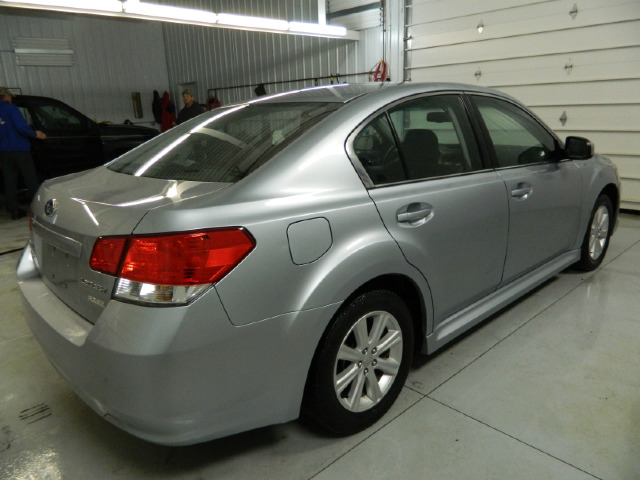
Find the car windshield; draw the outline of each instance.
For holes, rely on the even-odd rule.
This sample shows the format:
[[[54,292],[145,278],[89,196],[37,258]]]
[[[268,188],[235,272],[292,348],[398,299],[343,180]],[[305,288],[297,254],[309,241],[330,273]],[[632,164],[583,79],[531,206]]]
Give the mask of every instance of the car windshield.
[[[251,104],[219,109],[197,117],[144,144],[107,165],[110,170],[137,176],[165,179],[233,183],[243,178],[264,164],[287,145],[331,112],[340,107],[342,103],[261,103]]]

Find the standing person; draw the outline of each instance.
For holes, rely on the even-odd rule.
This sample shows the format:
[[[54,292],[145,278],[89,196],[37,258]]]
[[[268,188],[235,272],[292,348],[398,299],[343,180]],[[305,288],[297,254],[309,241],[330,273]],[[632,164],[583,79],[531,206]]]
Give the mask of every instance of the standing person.
[[[197,116],[205,112],[204,108],[200,104],[196,102],[191,91],[186,88],[182,93],[182,98],[185,105],[179,112],[177,118],[177,124],[180,124]]]
[[[30,128],[17,106],[12,104],[13,94],[6,87],[0,87],[0,162],[2,166],[7,203],[6,207],[14,220],[25,216],[26,212],[20,208],[17,194],[19,174],[21,174],[26,184],[30,197],[34,195],[39,185],[31,152],[30,138],[36,138],[42,140],[46,139],[46,135],[40,131],[35,131]]]

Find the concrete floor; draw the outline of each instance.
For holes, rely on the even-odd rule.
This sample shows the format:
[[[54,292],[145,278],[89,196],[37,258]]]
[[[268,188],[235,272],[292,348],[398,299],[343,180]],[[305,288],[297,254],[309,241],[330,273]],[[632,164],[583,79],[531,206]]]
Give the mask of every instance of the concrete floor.
[[[383,421],[359,435],[341,439],[329,438],[296,421],[190,447],[171,448],[152,445],[123,433],[89,410],[57,375],[31,336],[23,318],[14,272],[19,253],[13,250],[24,245],[27,234],[27,221],[10,221],[2,211],[0,215],[0,253],[0,276],[0,480],[148,479],[337,479],[354,478],[455,480],[459,479],[552,480],[604,479],[609,480],[640,480],[640,216],[623,214],[604,266],[592,275],[566,271],[435,356],[418,360],[397,403]]]

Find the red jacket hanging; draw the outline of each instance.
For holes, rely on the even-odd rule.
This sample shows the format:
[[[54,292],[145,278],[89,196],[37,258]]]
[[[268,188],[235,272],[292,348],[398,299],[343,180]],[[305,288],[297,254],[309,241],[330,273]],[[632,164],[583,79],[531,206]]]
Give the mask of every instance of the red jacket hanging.
[[[176,119],[175,112],[175,107],[173,103],[170,98],[169,93],[165,91],[162,98],[162,115],[161,132],[164,132],[171,128],[174,124]]]

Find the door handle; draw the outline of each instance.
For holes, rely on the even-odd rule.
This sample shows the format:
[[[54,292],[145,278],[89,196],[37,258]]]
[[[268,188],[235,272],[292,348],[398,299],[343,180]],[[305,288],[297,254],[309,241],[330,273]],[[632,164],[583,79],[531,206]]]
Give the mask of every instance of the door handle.
[[[533,192],[533,188],[530,184],[526,183],[518,183],[515,188],[511,190],[511,196],[518,199],[524,199],[528,198],[531,193]]]
[[[397,211],[397,221],[400,223],[409,223],[414,224],[431,216],[433,212],[433,207],[430,205],[422,203],[412,203],[401,209]]]

